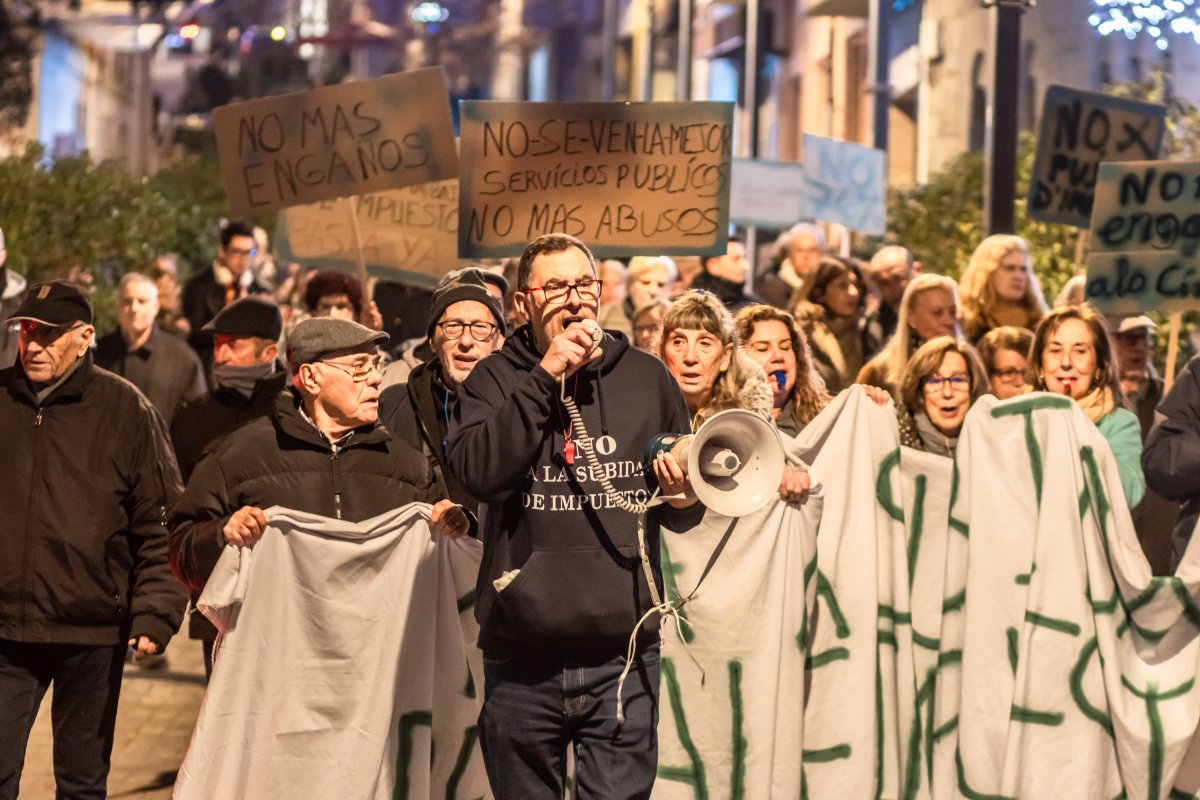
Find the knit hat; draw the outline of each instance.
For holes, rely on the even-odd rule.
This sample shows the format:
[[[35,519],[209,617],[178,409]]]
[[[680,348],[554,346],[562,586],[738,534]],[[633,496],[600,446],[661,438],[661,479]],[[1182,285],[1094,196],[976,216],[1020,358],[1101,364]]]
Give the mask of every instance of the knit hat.
[[[486,306],[494,318],[501,335],[508,336],[504,311],[500,301],[488,287],[489,283],[504,287],[494,279],[504,281],[502,277],[476,267],[466,267],[446,274],[439,282],[433,293],[430,321],[427,330],[428,336],[432,337],[437,324],[448,307],[458,302],[470,300],[481,303]]]

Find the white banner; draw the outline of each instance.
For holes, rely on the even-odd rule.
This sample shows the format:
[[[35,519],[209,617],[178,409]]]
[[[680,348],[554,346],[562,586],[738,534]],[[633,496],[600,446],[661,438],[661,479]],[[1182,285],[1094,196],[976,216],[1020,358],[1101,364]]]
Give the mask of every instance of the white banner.
[[[1200,796],[1200,746],[1193,745],[1200,720],[1200,547],[1194,540],[1176,576],[1154,578],[1139,546],[1111,451],[1096,427],[1070,400],[1040,393],[1004,401],[983,397],[969,413],[955,461],[899,447],[893,413],[856,390],[842,393],[795,443],[821,482],[809,509],[774,505],[741,522],[687,610],[693,629],[688,651],[669,630],[664,641],[658,798],[887,798],[923,800],[1050,798],[1175,800]],[[671,595],[687,595],[729,521],[709,516],[693,538],[668,535],[663,561]],[[808,641],[796,638],[800,619],[808,619]],[[815,565],[809,542],[819,512]]]
[[[356,524],[275,507],[266,511],[270,526],[253,550],[226,547],[197,605],[221,632],[212,677],[173,796],[180,799],[353,798],[357,800],[401,800],[491,797],[479,752],[477,722],[482,696],[482,667],[472,606],[482,546],[475,540],[433,537],[427,522],[428,506],[412,504]]]

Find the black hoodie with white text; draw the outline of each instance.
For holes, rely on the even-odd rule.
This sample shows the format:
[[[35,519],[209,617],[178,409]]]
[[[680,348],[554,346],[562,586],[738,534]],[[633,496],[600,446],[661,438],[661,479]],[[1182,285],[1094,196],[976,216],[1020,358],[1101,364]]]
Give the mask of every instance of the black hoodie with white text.
[[[602,343],[603,356],[566,379],[566,392],[576,401],[599,464],[589,465],[575,438],[573,463],[567,463],[569,416],[560,398],[560,382],[543,369],[531,327],[526,325],[514,332],[502,349],[480,362],[462,386],[449,432],[449,467],[480,504],[480,529],[485,551],[477,585],[475,614],[481,628],[479,646],[489,656],[608,658],[624,652],[637,621],[653,605],[638,554],[638,516],[613,505],[597,478],[606,474],[617,492],[636,502],[650,498],[656,481],[641,466],[647,442],[660,433],[691,431],[686,405],[676,383],[659,359],[630,347],[625,335],[609,331]],[[699,521],[705,508],[698,503],[680,511],[663,504],[646,512],[646,546],[660,594],[659,525],[682,532]],[[638,633],[640,643],[657,641],[658,617],[652,614]],[[499,591],[493,582],[514,571],[518,571]]]

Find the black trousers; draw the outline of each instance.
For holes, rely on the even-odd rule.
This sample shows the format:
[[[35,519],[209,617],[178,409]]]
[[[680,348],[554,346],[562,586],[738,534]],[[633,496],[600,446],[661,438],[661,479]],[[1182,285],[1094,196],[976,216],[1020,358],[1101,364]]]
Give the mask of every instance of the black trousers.
[[[0,800],[16,799],[29,735],[46,690],[53,684],[51,715],[53,734],[53,758],[58,800],[103,800],[107,794],[107,784],[126,645],[94,646],[25,643],[0,639]]]

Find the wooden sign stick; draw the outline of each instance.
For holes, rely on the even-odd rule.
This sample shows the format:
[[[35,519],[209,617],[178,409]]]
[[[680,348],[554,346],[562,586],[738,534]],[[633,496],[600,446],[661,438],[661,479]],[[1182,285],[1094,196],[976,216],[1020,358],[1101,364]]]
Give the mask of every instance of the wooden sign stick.
[[[1087,265],[1085,260],[1085,256],[1090,242],[1090,230],[1082,229],[1078,233],[1075,245],[1074,266],[1074,274],[1080,274],[1086,272]]]
[[[371,296],[366,294],[368,290],[368,278],[365,257],[357,214],[358,201],[356,196],[350,196],[346,198],[349,208],[358,267],[357,274],[365,298]]]
[[[1170,326],[1164,378],[1164,393],[1169,392],[1175,378],[1182,321],[1182,311],[1174,311],[1169,316]]]

